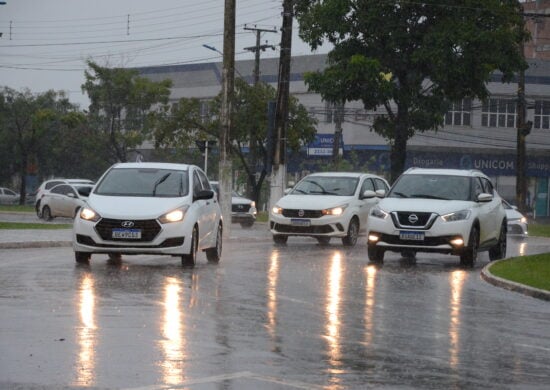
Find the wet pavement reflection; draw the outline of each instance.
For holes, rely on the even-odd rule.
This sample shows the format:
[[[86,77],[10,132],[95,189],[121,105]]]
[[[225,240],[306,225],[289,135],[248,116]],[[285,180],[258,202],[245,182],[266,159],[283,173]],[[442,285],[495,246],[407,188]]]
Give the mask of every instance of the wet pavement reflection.
[[[275,246],[266,230],[259,229],[235,229],[233,238],[224,244],[223,258],[219,265],[209,264],[202,253],[195,268],[182,268],[178,258],[149,256],[125,256],[119,261],[109,261],[105,255],[93,255],[90,265],[75,265],[70,248],[4,250],[0,254],[0,350],[0,388],[56,389],[64,386],[133,389],[325,389],[330,390],[376,388],[481,388],[488,389],[516,388],[543,389],[550,383],[550,304],[491,286],[480,279],[480,270],[489,260],[484,252],[474,268],[462,268],[457,257],[419,254],[415,260],[401,258],[398,254],[387,254],[384,264],[368,263],[364,242],[353,248],[343,247],[338,240],[325,247],[310,239],[289,239],[287,245]],[[550,240],[509,238],[509,255],[550,252]]]

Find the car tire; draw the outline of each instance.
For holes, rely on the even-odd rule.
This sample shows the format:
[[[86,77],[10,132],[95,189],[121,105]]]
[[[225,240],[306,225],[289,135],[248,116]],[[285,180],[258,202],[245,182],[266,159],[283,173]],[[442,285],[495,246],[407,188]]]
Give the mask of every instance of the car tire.
[[[198,233],[197,228],[195,225],[192,232],[191,243],[190,253],[189,254],[185,254],[181,256],[181,261],[183,266],[193,266],[196,264],[196,260],[198,247]]]
[[[221,258],[222,251],[223,233],[222,225],[220,224],[219,223],[216,235],[216,242],[214,247],[212,248],[208,248],[206,251],[206,255],[208,262],[213,263],[219,263],[219,262]]]
[[[357,242],[358,237],[359,233],[359,223],[356,217],[353,217],[350,222],[348,228],[348,230],[346,236],[342,238],[342,242],[344,246],[354,246]]]
[[[316,237],[317,240],[320,245],[324,246],[329,244],[331,240],[331,237],[323,236],[318,236],[320,237]]]
[[[461,265],[470,267],[474,265],[477,259],[478,250],[479,242],[479,235],[478,228],[473,226],[470,233],[467,247],[465,247],[460,255],[460,261]]]
[[[42,209],[42,218],[46,221],[51,221],[53,218],[51,214],[51,210],[50,210],[49,206],[44,206]]]
[[[371,262],[376,263],[382,263],[384,259],[385,250],[374,245],[368,245],[367,249],[368,253],[368,257]]]
[[[91,253],[85,252],[77,252],[79,251],[75,252],[75,261],[80,264],[83,264],[88,263],[91,257]]]
[[[35,205],[35,209],[37,217],[40,219],[42,218],[42,214],[40,208],[40,201],[38,201]]]
[[[489,259],[492,261],[502,259],[506,256],[507,242],[507,226],[504,222],[501,227],[499,235],[499,239],[496,245],[489,250]]]
[[[275,244],[286,244],[288,239],[288,236],[284,235],[279,235],[275,234],[274,236],[273,234],[273,240]]]

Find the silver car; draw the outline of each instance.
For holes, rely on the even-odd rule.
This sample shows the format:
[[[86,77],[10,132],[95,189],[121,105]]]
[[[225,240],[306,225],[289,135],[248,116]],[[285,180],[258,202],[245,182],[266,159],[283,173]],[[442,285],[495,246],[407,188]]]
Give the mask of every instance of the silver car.
[[[74,218],[80,209],[85,203],[93,187],[91,184],[59,184],[53,187],[52,187],[50,191],[43,195],[40,205],[40,214],[44,220],[49,221],[56,217]]]

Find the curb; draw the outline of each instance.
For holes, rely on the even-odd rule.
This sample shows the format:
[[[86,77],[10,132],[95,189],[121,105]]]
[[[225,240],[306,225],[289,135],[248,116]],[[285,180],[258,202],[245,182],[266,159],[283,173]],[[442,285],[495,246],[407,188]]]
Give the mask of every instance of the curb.
[[[534,298],[550,301],[550,291],[534,288],[505,279],[496,276],[490,273],[489,269],[491,265],[502,261],[506,261],[506,259],[492,262],[488,264],[482,269],[481,274],[482,279],[491,284],[498,287],[506,289],[511,291],[520,293]]]
[[[29,242],[10,242],[0,243],[0,249],[17,249],[38,248],[61,247],[72,247],[72,241],[31,241]]]

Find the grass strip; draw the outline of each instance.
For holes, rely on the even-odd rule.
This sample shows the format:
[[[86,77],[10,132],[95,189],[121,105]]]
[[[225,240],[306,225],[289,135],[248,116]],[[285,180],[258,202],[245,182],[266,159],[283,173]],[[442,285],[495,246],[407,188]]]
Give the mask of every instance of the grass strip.
[[[550,237],[550,224],[542,224],[530,223],[528,227],[528,231],[530,236],[549,237]]]
[[[489,270],[492,274],[501,278],[540,289],[550,291],[550,253],[508,259],[491,265]]]

